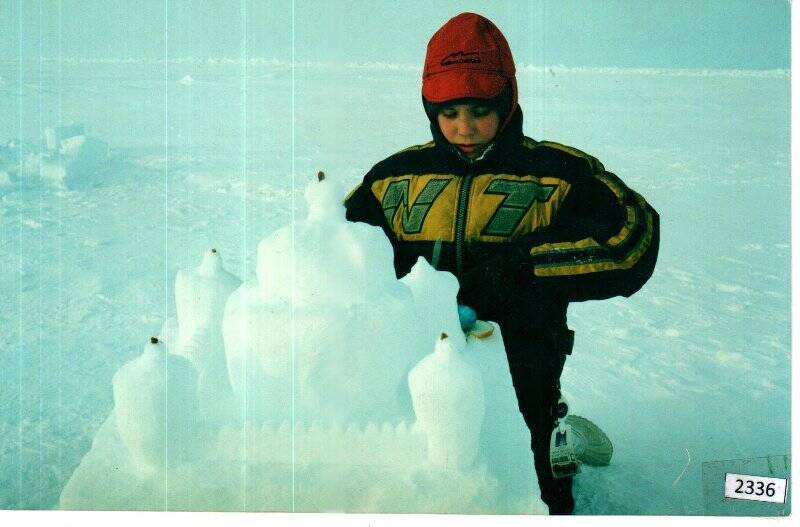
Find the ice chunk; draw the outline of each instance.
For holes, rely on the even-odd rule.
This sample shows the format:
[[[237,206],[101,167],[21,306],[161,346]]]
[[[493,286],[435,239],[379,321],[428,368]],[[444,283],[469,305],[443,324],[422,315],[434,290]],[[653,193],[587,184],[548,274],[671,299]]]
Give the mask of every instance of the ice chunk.
[[[42,179],[52,186],[59,188],[67,188],[66,181],[67,169],[64,163],[47,159],[42,159],[40,164],[39,173]]]
[[[485,409],[483,385],[479,371],[460,356],[446,334],[442,334],[436,345],[435,351],[420,361],[409,374],[408,381],[417,421],[428,437],[428,459],[437,465],[448,468],[467,468],[475,461]]]
[[[122,442],[127,448],[137,467],[144,472],[172,467],[196,457],[199,447],[195,442],[198,425],[196,372],[189,361],[182,357],[166,353],[164,346],[154,337],[145,347],[142,355],[123,366],[114,376],[112,380],[117,431]]]
[[[54,127],[48,127],[45,131],[45,143],[48,150],[53,151],[59,150],[62,147],[63,141],[78,136],[85,136],[85,128],[83,124],[71,124],[66,126]]]
[[[59,153],[63,156],[75,156],[79,154],[82,148],[86,144],[87,138],[84,134],[63,139],[60,144]]]
[[[108,165],[108,146],[104,141],[82,135],[61,139],[59,150],[43,154],[35,161],[39,166],[39,173],[41,177],[52,185],[61,188],[75,189],[93,186],[102,182]]]

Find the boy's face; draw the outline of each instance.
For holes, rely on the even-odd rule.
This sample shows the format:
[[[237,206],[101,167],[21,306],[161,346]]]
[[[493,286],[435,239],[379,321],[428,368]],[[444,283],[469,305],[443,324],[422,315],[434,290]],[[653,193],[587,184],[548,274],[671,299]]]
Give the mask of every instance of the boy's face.
[[[500,122],[498,113],[490,107],[478,104],[458,104],[444,106],[439,112],[437,116],[439,128],[448,142],[458,147],[462,153],[471,159],[476,159],[497,134]]]

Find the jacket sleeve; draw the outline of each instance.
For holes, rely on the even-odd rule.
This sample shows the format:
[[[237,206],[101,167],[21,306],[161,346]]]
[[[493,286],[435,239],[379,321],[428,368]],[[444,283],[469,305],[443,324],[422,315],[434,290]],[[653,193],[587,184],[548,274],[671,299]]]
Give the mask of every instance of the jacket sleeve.
[[[370,189],[371,176],[372,171],[365,176],[363,181],[348,194],[344,201],[344,205],[346,210],[346,220],[353,222],[360,222],[369,224],[375,226],[381,227],[392,245],[397,259],[396,248],[397,240],[387,221],[381,204]],[[397,260],[395,264],[397,268]]]
[[[354,222],[362,222],[381,227],[385,227],[386,221],[380,204],[369,188],[369,173],[361,183],[350,192],[345,199],[344,203],[346,210],[346,220]]]
[[[629,188],[615,175],[605,171],[598,162],[596,171],[574,181],[545,236],[539,237],[530,247],[530,261],[535,282],[569,301],[579,301],[608,298],[619,295],[630,296],[641,288],[653,273],[659,246],[659,215],[641,196]]]

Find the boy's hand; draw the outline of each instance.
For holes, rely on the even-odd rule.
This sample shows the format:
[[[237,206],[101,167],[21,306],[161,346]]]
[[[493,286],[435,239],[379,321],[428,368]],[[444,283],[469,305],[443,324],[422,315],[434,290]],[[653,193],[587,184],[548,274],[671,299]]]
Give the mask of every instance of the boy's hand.
[[[466,332],[470,330],[474,325],[477,320],[477,314],[475,310],[468,306],[462,305],[458,305],[458,310],[459,320],[461,325],[462,331]]]
[[[458,297],[461,304],[475,307],[480,313],[488,306],[497,307],[502,306],[518,295],[526,296],[531,294],[534,276],[527,252],[514,249],[490,257],[463,274],[459,277],[460,288]]]

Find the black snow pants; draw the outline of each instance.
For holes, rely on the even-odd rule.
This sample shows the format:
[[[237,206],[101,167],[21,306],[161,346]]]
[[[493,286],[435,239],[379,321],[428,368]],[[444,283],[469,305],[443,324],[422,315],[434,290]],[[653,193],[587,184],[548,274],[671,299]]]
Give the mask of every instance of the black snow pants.
[[[572,494],[572,477],[554,479],[550,468],[549,451],[550,438],[556,422],[556,408],[560,394],[560,378],[566,359],[566,355],[572,353],[572,333],[568,328],[549,334],[543,338],[538,334],[534,339],[531,335],[512,331],[502,333],[508,359],[510,371],[520,410],[531,435],[531,446],[534,458],[534,463],[541,493],[541,499],[548,505],[551,515],[562,514],[571,514],[574,508],[574,502]]]

